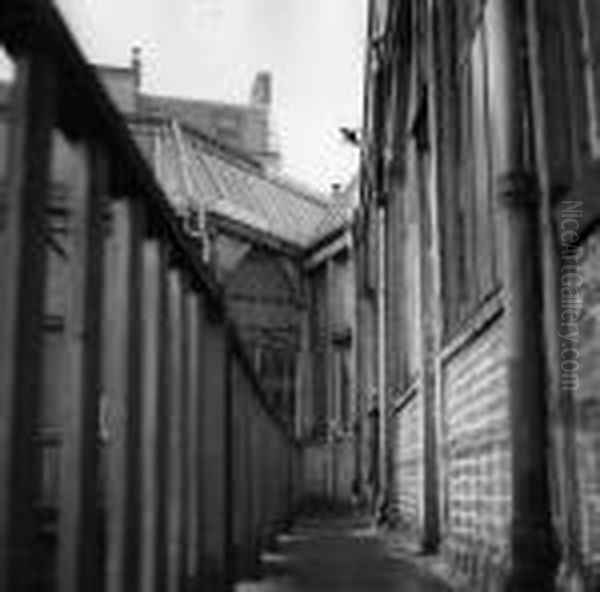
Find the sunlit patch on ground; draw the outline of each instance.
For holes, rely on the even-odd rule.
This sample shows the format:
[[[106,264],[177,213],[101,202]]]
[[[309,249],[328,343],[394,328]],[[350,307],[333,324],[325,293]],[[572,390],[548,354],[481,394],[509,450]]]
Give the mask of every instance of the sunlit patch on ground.
[[[278,537],[279,542],[282,544],[288,544],[302,542],[309,540],[310,536],[303,534],[290,533],[288,534],[283,534]]]
[[[263,564],[282,565],[289,561],[289,558],[282,554],[278,554],[269,552],[262,554],[261,559]]]

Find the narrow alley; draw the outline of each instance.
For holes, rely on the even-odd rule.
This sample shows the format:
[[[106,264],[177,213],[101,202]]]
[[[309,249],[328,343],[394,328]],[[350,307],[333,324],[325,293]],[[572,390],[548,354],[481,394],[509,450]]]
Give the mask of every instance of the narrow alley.
[[[388,539],[373,525],[372,519],[362,516],[320,516],[301,519],[290,533],[279,535],[275,548],[263,553],[261,578],[252,582],[246,581],[237,585],[236,592],[448,592],[450,588],[418,566],[411,555]]]
[[[0,592],[549,592],[599,592],[600,581],[600,0],[0,0]]]

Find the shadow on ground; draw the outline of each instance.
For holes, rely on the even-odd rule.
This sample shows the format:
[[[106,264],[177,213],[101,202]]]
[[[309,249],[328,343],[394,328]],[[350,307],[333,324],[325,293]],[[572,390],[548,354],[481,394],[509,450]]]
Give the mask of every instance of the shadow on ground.
[[[409,561],[391,554],[369,519],[362,517],[314,516],[300,520],[291,532],[278,538],[277,548],[264,554],[262,560],[262,576],[259,581],[239,583],[236,587],[236,592],[418,592],[448,592],[446,587],[425,575]]]

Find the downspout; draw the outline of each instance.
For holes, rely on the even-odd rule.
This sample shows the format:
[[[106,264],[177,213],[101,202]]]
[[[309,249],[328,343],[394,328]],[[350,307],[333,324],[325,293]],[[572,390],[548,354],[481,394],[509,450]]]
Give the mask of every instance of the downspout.
[[[380,513],[385,511],[387,495],[387,430],[388,426],[386,392],[386,345],[385,316],[386,296],[386,203],[384,173],[385,122],[384,116],[386,99],[385,88],[386,68],[383,43],[385,38],[374,41],[373,50],[375,62],[374,82],[373,129],[373,195],[375,202],[377,221],[377,341],[377,400],[379,415],[378,438],[378,509]]]
[[[427,477],[427,484],[431,490],[426,493],[426,523],[425,550],[433,551],[438,548],[441,536],[441,520],[444,501],[442,491],[441,462],[438,443],[442,441],[443,410],[443,389],[441,356],[443,323],[442,307],[441,246],[439,209],[439,192],[440,174],[439,155],[440,143],[438,113],[439,100],[438,61],[440,26],[440,10],[436,0],[428,0],[428,22],[426,46],[427,98],[427,124],[429,132],[430,181],[427,197],[429,208],[430,240],[428,247],[428,261],[430,268],[430,286],[432,293],[430,300],[432,354],[433,390],[429,404],[429,416],[426,425],[428,432],[428,459],[431,465]]]
[[[380,423],[379,430],[379,465],[378,469],[379,475],[379,511],[385,510],[388,495],[387,486],[387,438],[388,420],[386,393],[386,318],[386,215],[385,205],[379,202],[377,211],[378,217],[378,283],[377,294],[378,322],[377,329],[378,345],[377,349],[378,353],[377,376],[379,419]]]
[[[541,592],[553,590],[557,559],[552,521],[549,475],[549,442],[547,417],[545,352],[543,319],[544,301],[542,284],[538,178],[530,152],[531,145],[526,123],[529,114],[526,51],[526,13],[522,0],[489,0],[486,10],[490,19],[490,54],[495,86],[491,94],[493,116],[498,138],[496,188],[499,215],[502,225],[506,330],[512,470],[512,520],[510,538],[511,562],[506,589],[512,591],[534,590]]]
[[[556,414],[569,426],[553,436],[556,450],[552,457],[559,466],[557,473],[558,486],[557,501],[563,549],[563,555],[558,578],[558,588],[568,590],[584,590],[583,565],[579,544],[580,535],[577,517],[577,476],[575,442],[572,425],[573,407],[572,393],[562,391],[560,383],[560,341],[555,337],[560,331],[560,279],[556,264],[558,256],[552,218],[553,199],[556,199],[556,189],[552,184],[547,143],[548,131],[547,119],[548,113],[544,91],[543,45],[539,13],[540,5],[538,0],[527,0],[527,27],[529,63],[529,73],[533,104],[533,126],[535,130],[535,141],[536,163],[539,171],[541,220],[544,250],[544,266],[547,277],[544,286],[548,299],[546,329],[549,359],[556,368],[549,377]]]

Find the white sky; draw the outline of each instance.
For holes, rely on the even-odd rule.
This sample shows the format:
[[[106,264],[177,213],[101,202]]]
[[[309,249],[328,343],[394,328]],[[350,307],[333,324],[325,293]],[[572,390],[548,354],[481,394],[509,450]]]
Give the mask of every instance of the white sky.
[[[362,101],[362,77],[366,12],[366,0],[56,0],[76,34],[89,58],[99,62],[120,65],[128,64],[132,45],[142,47],[143,89],[149,92],[232,102],[246,102],[255,73],[263,68],[273,72],[274,93],[274,121],[283,154],[285,172],[322,190],[328,190],[332,182],[346,182],[357,168],[357,150],[339,140],[339,126],[360,126]]]

